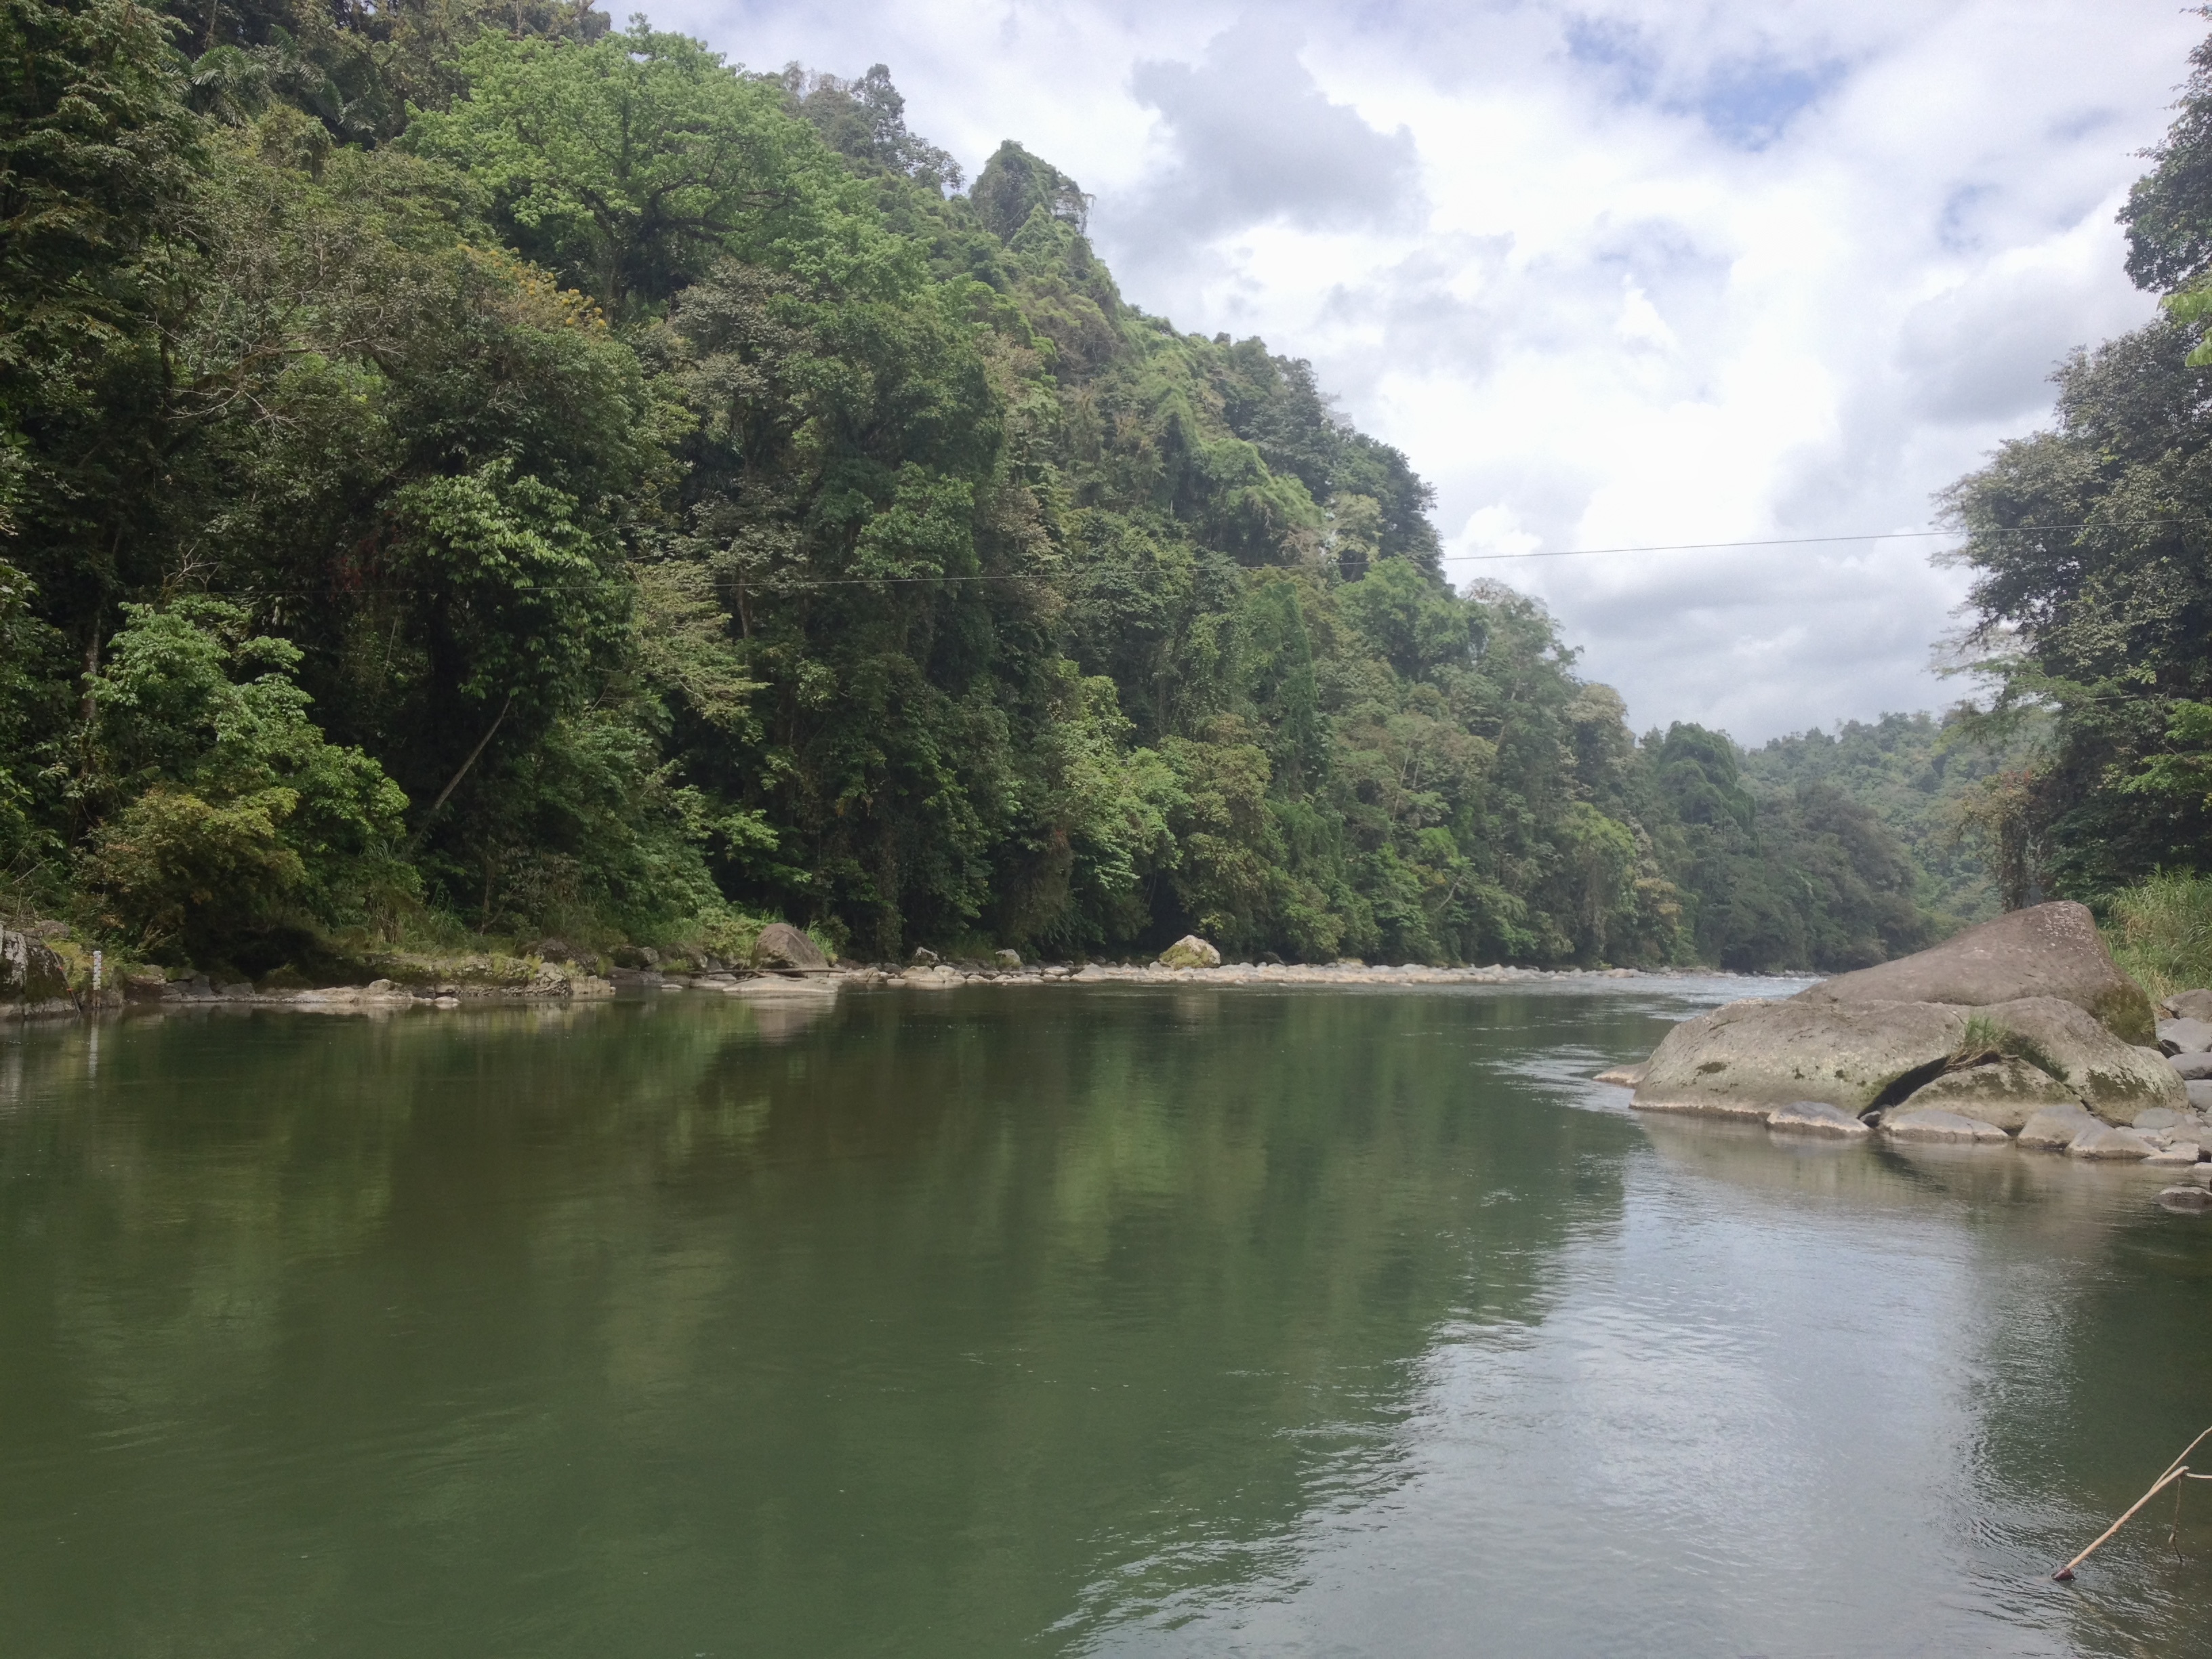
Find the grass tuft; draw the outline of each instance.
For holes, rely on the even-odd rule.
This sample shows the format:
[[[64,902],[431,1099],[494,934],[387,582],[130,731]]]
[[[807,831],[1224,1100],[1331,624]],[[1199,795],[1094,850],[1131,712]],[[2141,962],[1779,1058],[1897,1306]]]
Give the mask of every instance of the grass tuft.
[[[2067,1080],[2066,1070],[2033,1040],[2011,1030],[1986,1014],[1969,1015],[1964,1035],[1953,1055],[1952,1069],[1960,1069],[2006,1057],[2015,1058],[2061,1081]]]
[[[2183,989],[2212,987],[2212,875],[2159,874],[2112,896],[2105,903],[2105,933],[2117,963],[2142,984],[2154,1000]]]

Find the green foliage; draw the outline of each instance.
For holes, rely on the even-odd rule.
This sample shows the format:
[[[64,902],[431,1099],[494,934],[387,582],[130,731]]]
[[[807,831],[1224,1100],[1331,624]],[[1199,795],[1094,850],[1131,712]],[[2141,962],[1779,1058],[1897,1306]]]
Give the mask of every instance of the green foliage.
[[[34,588],[21,571],[0,561],[0,890],[51,889],[53,883],[38,879],[60,841],[40,820],[39,785],[44,781],[31,738],[42,722],[39,705],[53,700],[58,665],[52,633],[33,613]]]
[[[664,302],[727,252],[841,284],[865,279],[884,252],[881,237],[859,208],[862,194],[808,129],[787,117],[779,86],[729,73],[720,58],[688,37],[651,31],[641,18],[625,33],[586,44],[482,33],[458,53],[468,93],[447,111],[418,115],[406,136],[412,149],[465,167],[489,190],[497,218],[526,254],[571,276],[615,313]]]
[[[1960,557],[1977,572],[1969,596],[1984,671],[1998,691],[1983,721],[2002,738],[2026,712],[2048,721],[2043,754],[2008,793],[2009,836],[2028,863],[2016,893],[2094,895],[2161,867],[2193,867],[2212,823],[2202,795],[2129,787],[2165,755],[2178,707],[2212,699],[2212,573],[2198,502],[2212,485],[2212,433],[2203,390],[2207,371],[2188,367],[2189,334],[2167,319],[2075,358],[2062,370],[2057,429],[2002,446],[1990,465],[1952,488],[1948,503],[1967,538]]]
[[[2148,153],[2154,167],[2132,187],[2119,216],[2128,234],[2127,272],[2139,287],[2167,294],[2192,283],[2212,263],[2212,39],[2191,53],[2191,72],[2177,115],[2165,140]],[[2212,15],[2212,9],[2200,9],[2200,15]]]
[[[1696,902],[1693,931],[1699,955],[1729,967],[1762,971],[1807,965],[1832,971],[1868,965],[1924,945],[1936,926],[1917,900],[1922,874],[1902,843],[1859,793],[1837,787],[1838,768],[1802,763],[1826,738],[1812,733],[1768,745],[1764,774],[1722,734],[1679,724],[1645,740],[1656,760],[1656,784],[1673,811],[1687,860],[1686,883]],[[1758,796],[1746,784],[1767,782]]]
[[[963,171],[949,153],[908,131],[904,122],[904,100],[892,83],[888,66],[878,63],[854,81],[805,70],[796,64],[787,66],[780,79],[797,112],[812,125],[826,144],[862,171],[909,179],[930,190],[957,190],[963,180]]]
[[[1943,715],[1888,714],[1872,722],[1843,721],[1832,734],[1817,729],[1772,740],[1744,757],[1743,777],[1761,798],[1791,795],[1808,784],[1826,785],[1869,809],[1904,848],[1923,877],[1917,895],[1923,906],[1949,923],[1978,921],[1996,914],[2002,902],[1995,871],[2005,860],[1990,839],[2003,831],[1987,807],[2000,797],[2003,777],[2032,761],[2041,749],[2043,720],[2025,716],[2002,738],[1960,710]]]
[[[284,640],[247,633],[247,612],[223,601],[199,598],[160,608],[133,605],[88,694],[92,711],[75,791],[92,825],[82,855],[87,887],[127,939],[149,952],[233,956],[258,939],[308,923],[358,922],[411,895],[413,874],[395,855],[407,799],[367,754],[329,744],[307,713],[313,700],[292,681],[301,653]]]
[[[2212,704],[2182,700],[2170,706],[2166,735],[2167,751],[2144,757],[2136,775],[2124,781],[2119,787],[2130,793],[2191,803],[2200,807],[2212,805]]]

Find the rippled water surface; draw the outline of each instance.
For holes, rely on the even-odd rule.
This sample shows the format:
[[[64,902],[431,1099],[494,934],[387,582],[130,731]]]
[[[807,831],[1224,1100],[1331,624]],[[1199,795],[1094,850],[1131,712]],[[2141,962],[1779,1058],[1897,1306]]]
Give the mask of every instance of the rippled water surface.
[[[1024,989],[851,995],[818,1018],[694,994],[604,1007],[343,1017],[216,1012],[0,1034],[0,1651],[10,1656],[1854,1655],[2206,1652],[2212,1496],[2158,1503],[2069,1587],[2045,1575],[2129,1504],[2212,1413],[2212,1222],[2156,1210],[2157,1176],[2014,1152],[1904,1155],[1629,1115],[1618,1091],[1582,1079],[1741,985],[1596,981],[1518,990]]]

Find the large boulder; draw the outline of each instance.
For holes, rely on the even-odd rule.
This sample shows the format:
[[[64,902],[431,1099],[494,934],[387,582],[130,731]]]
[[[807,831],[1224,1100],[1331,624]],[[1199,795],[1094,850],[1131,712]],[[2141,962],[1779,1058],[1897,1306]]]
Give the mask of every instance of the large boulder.
[[[1808,1100],[1822,1101],[1855,1116],[1902,1095],[1944,1070],[1966,1036],[1966,1016],[1960,1009],[1927,1003],[1818,1003],[1793,1000],[1736,1001],[1678,1025],[1661,1042],[1637,1087],[1632,1103],[1641,1109],[1690,1111],[1766,1119],[1775,1108]]]
[[[2008,1132],[2021,1130],[2038,1112],[2052,1106],[2081,1108],[2081,1097],[2069,1085],[2021,1060],[2006,1054],[1995,1060],[1948,1072],[1916,1091],[1902,1104],[1905,1111],[1936,1110],[1974,1119]]]
[[[1183,937],[1160,954],[1157,961],[1160,966],[1170,969],[1210,969],[1220,967],[1222,958],[1218,948],[1199,936],[1192,934]]]
[[[2155,1108],[2187,1111],[2190,1101],[2184,1082],[2156,1052],[2126,1043],[2072,1001],[2045,996],[1990,1005],[1974,1011],[1972,1034],[1975,1042],[1988,1042],[2061,1081],[2100,1118],[2110,1124],[2131,1125],[2141,1112]]]
[[[787,923],[775,922],[763,928],[755,939],[750,952],[753,966],[781,974],[793,975],[824,969],[830,965],[824,954],[803,931]]]
[[[1800,1000],[1814,1003],[1940,1003],[1979,1007],[2032,998],[2057,998],[2085,1009],[2124,1042],[2149,1044],[2154,1036],[2151,1004],[2142,988],[2116,966],[2086,906],[2063,900],[2012,912],[1972,927],[1930,949],[1868,969],[1837,975],[1800,993]]]

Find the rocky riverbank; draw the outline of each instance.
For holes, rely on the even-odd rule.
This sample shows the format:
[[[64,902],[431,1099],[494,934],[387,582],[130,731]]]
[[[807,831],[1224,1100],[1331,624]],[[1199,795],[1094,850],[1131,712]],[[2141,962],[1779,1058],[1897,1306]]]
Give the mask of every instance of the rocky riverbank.
[[[947,990],[965,987],[1133,984],[1267,985],[1368,987],[1490,985],[1656,977],[1632,969],[1540,969],[1504,965],[1455,967],[1339,961],[1322,965],[1225,961],[1206,941],[1188,937],[1149,963],[1028,963],[1009,950],[986,959],[945,961],[925,949],[908,963],[831,963],[801,930],[778,923],[763,930],[743,963],[698,952],[626,947],[611,957],[572,951],[553,940],[528,955],[386,953],[368,958],[375,975],[350,985],[304,986],[230,980],[122,965],[111,968],[94,986],[91,954],[61,934],[0,931],[0,1018],[66,1017],[134,1007],[255,1006],[331,1011],[453,1007],[473,1002],[594,1000],[629,994],[690,991],[775,1000],[817,999],[847,989]]]

